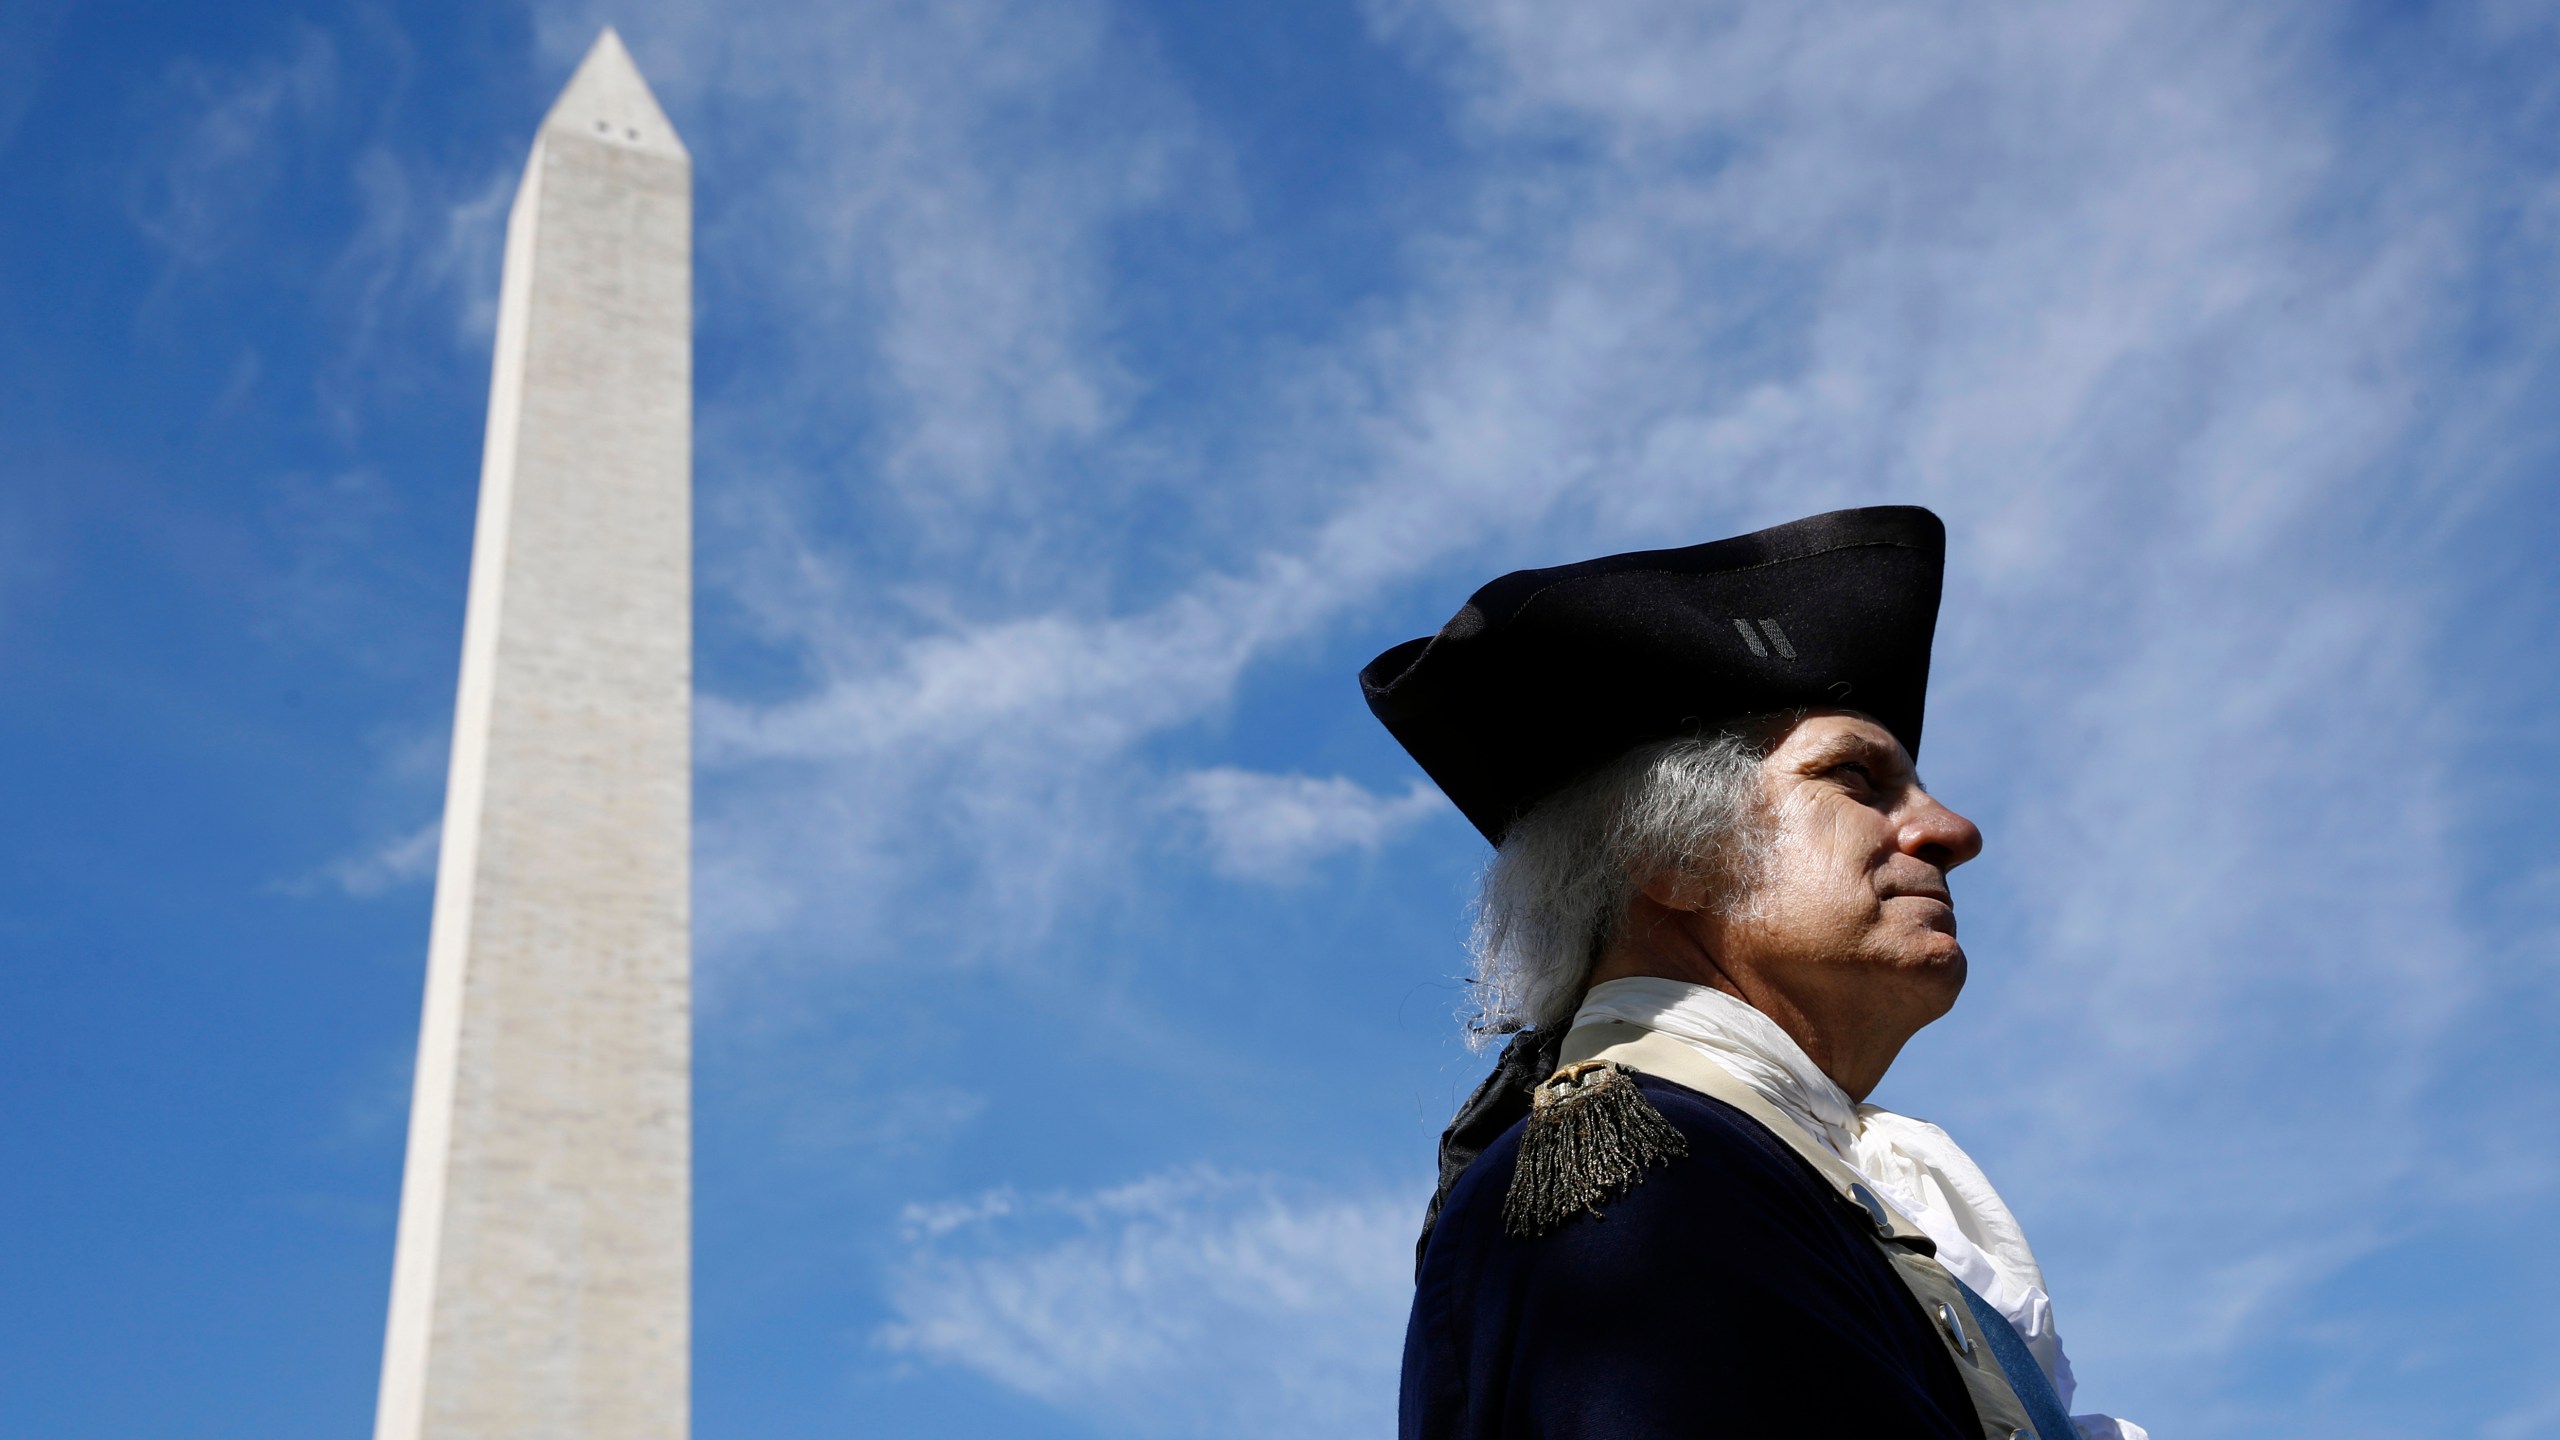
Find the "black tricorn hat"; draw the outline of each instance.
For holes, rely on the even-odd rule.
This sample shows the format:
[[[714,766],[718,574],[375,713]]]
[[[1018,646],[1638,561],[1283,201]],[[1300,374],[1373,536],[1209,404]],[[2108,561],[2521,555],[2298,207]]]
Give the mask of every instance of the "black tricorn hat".
[[[1439,632],[1389,649],[1361,671],[1360,681],[1371,710],[1476,827],[1497,845],[1513,821],[1537,801],[1637,746],[1777,710],[1848,708],[1875,718],[1917,756],[1944,563],[1945,533],[1939,517],[1918,506],[1887,506],[1835,511],[1733,538],[1683,548],[1636,552],[1502,576],[1482,587]]]

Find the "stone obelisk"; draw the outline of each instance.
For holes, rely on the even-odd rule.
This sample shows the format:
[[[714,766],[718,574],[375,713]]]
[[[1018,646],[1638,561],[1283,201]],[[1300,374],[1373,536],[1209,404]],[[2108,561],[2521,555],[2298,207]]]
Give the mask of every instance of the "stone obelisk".
[[[689,1431],[689,1236],[690,158],[614,32],[604,31],[542,123],[508,221],[490,406],[377,1426],[378,1440],[678,1440]]]

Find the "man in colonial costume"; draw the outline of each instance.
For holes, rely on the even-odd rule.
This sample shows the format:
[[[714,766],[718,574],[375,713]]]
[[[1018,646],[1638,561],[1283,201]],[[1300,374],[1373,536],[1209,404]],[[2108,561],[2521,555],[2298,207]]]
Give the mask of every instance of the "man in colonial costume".
[[[1951,1008],[1967,973],[1946,875],[1981,850],[1980,832],[1924,789],[1914,768],[1943,569],[1944,527],[1917,507],[1879,507],[1824,515],[1729,540],[1507,575],[1483,587],[1440,632],[1384,653],[1360,677],[1373,712],[1496,847],[1478,909],[1478,1027],[1514,1038],[1445,1135],[1407,1339],[1401,1409],[1404,1440],[1613,1440],[1721,1436],[2142,1439],[2139,1426],[2067,1411],[2074,1385],[2039,1268],[2017,1221],[1967,1154],[1935,1126],[1863,1103],[1910,1035]]]

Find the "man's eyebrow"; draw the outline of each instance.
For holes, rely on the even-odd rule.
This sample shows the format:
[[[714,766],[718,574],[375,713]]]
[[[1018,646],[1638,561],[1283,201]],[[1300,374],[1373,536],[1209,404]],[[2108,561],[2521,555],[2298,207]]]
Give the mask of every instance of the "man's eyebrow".
[[[1903,761],[1893,745],[1856,732],[1842,732],[1815,742],[1800,763],[1808,768],[1826,767],[1854,760],[1882,760],[1892,763],[1897,770],[1912,777],[1913,783],[1918,784],[1916,772]]]

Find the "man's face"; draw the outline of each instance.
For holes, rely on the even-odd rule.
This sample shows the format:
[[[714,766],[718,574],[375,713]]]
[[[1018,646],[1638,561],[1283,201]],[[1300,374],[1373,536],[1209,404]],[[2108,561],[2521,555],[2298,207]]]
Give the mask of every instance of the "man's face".
[[[1901,743],[1880,725],[1860,714],[1835,712],[1811,714],[1792,729],[1761,764],[1769,840],[1746,905],[1706,921],[1708,951],[1747,995],[1761,988],[1782,993],[1821,1030],[1908,1025],[1907,1033],[1945,1013],[1961,990],[1967,970],[1946,873],[1978,854],[1983,840],[1974,825],[1925,792]]]

